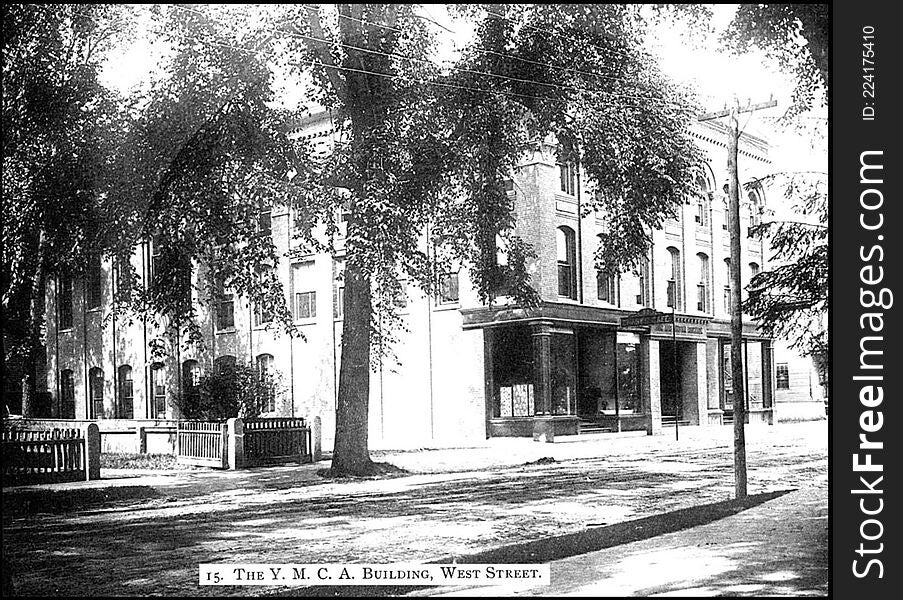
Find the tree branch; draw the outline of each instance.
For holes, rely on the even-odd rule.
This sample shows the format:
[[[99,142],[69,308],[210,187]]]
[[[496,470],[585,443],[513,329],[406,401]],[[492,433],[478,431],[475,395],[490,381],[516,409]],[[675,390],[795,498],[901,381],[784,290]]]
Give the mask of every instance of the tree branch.
[[[315,42],[308,39],[305,43],[316,53],[322,63],[327,65],[326,72],[329,82],[337,96],[344,102],[346,93],[345,84],[339,73],[329,49],[328,45],[324,42]],[[322,39],[326,39],[325,34],[320,21],[319,13],[319,9],[315,7],[306,6],[309,27],[313,38]],[[297,28],[293,27],[298,34]]]

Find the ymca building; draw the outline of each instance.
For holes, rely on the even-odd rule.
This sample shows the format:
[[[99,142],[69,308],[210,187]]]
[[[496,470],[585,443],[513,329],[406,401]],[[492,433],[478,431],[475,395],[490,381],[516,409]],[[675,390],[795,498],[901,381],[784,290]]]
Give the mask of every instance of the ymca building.
[[[689,198],[652,238],[653,243],[640,272],[613,277],[596,271],[593,255],[606,225],[604,217],[582,210],[589,191],[576,164],[559,164],[554,143],[542,142],[526,152],[508,187],[516,213],[516,233],[536,251],[530,280],[542,299],[539,306],[527,310],[502,301],[484,306],[472,289],[466,267],[440,275],[435,294],[428,296],[413,286],[398,307],[407,329],[393,350],[398,360],[383,359],[371,374],[370,437],[372,447],[458,446],[496,436],[566,435],[589,431],[643,430],[653,435],[675,420],[690,426],[718,426],[730,420],[737,401],[747,404],[750,422],[773,423],[781,408],[772,342],[743,320],[744,395],[738,399],[731,381],[729,251],[726,197],[726,131],[715,122],[697,124],[694,138],[709,157],[696,176],[703,197]],[[260,220],[275,242],[280,261],[276,264],[300,338],[288,336],[244,298],[227,293],[214,308],[202,301],[204,264],[196,264],[191,277],[205,348],[172,343],[162,357],[151,348],[164,332],[151,320],[110,316],[114,280],[110,261],[98,258],[83,279],[61,275],[47,286],[47,386],[52,417],[86,419],[176,419],[180,416],[173,398],[204,375],[229,363],[247,363],[278,377],[278,389],[265,415],[322,417],[324,450],[332,448],[343,317],[341,226],[335,256],[323,253],[291,258],[293,216],[287,208],[275,208]],[[741,188],[742,272],[744,284],[767,263],[767,241],[750,234],[765,210],[765,191]],[[771,171],[766,141],[745,133],[740,140],[740,184],[755,180]],[[329,114],[303,119],[296,132],[327,149],[335,136]],[[154,242],[148,239],[133,254],[133,266],[145,281],[153,276]],[[672,314],[673,322],[631,326],[625,318],[654,311]]]

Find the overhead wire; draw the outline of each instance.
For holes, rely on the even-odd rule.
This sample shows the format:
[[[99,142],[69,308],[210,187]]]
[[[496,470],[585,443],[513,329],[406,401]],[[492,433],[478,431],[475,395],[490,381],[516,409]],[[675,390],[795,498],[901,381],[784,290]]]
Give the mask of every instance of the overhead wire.
[[[306,64],[339,70],[405,80],[428,85],[523,98],[527,98],[539,101],[563,101],[562,99],[545,97],[505,90],[489,89],[423,79],[399,74],[386,73],[350,67],[326,64],[321,61],[301,61],[297,64]],[[683,104],[675,101],[653,96],[646,96],[635,94],[627,94],[595,89],[581,88],[513,77],[461,67],[450,67],[454,70],[480,76],[484,76],[513,81],[530,85],[536,85],[631,100],[659,102],[683,108]],[[279,30],[279,33],[316,42],[338,46],[388,57],[434,64],[431,60],[395,53],[388,53],[332,40]],[[345,15],[338,16],[363,23],[376,25],[386,29],[401,32],[405,30]],[[553,65],[485,50],[506,57],[551,67],[558,68]],[[210,18],[212,17],[200,11],[179,5],[173,5],[174,7]],[[219,46],[247,52],[249,49],[216,42],[208,42]],[[588,75],[599,76],[603,75],[583,72]]]

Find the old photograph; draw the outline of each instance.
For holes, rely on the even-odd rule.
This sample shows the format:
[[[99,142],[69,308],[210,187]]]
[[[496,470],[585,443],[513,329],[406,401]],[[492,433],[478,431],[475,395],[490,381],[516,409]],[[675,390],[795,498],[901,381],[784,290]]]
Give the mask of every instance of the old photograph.
[[[831,11],[828,4],[9,4],[2,7],[2,370],[2,587],[4,596],[353,596],[826,596],[829,592],[829,74]]]

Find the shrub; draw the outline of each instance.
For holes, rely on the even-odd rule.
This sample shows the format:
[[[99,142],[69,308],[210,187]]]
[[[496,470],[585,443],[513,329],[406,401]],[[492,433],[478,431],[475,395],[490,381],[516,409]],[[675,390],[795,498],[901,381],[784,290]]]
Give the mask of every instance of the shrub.
[[[210,421],[224,421],[230,418],[240,417],[245,418],[256,417],[262,412],[276,391],[274,376],[261,377],[256,369],[248,365],[232,365],[223,368],[216,373],[200,378],[198,385],[187,388],[175,401],[184,419]]]

